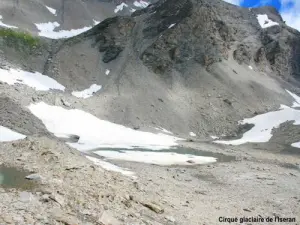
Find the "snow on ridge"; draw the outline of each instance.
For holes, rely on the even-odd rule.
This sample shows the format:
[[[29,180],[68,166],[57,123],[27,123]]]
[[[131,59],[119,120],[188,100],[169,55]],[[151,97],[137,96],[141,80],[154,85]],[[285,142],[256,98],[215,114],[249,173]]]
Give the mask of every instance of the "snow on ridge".
[[[114,8],[114,13],[116,13],[123,10],[125,6],[126,7],[127,7],[129,6],[125,3],[120,3],[122,4],[117,5],[115,9]]]
[[[262,28],[267,28],[273,26],[278,25],[280,24],[269,19],[267,14],[258,14],[257,17],[257,19],[259,23]]]
[[[0,142],[5,142],[18,140],[26,138],[26,136],[22,134],[16,132],[10,129],[3,126],[0,126]]]
[[[89,87],[89,88],[82,91],[74,91],[73,90],[72,95],[79,98],[83,98],[85,99],[93,96],[93,94],[99,91],[102,87],[101,85],[93,84]]]
[[[42,120],[48,131],[57,134],[69,134],[76,135],[80,137],[77,143],[66,143],[70,146],[75,148],[80,151],[92,150],[98,148],[104,148],[108,147],[113,148],[122,148],[126,149],[141,148],[156,150],[164,149],[168,149],[179,144],[176,142],[182,139],[162,133],[156,134],[148,132],[138,131],[124,126],[100,119],[82,110],[74,109],[67,110],[62,107],[49,105],[43,102],[35,104],[28,105],[29,110],[37,117]]]
[[[6,24],[2,22],[3,17],[0,15],[0,27],[10,28],[14,28],[14,29],[18,28],[18,27]]]
[[[33,72],[35,73],[24,71],[19,69],[15,69],[11,68],[9,70],[1,69],[0,67],[0,81],[8,83],[9,85],[13,85],[17,83],[23,84],[33,88],[39,91],[47,91],[51,89],[55,89],[64,91],[65,87],[57,82],[57,81],[49,77],[38,72]]]
[[[75,36],[76,36],[92,28],[92,26],[89,26],[77,29],[53,31],[53,30],[61,25],[57,22],[49,22],[47,23],[35,23],[35,25],[40,32],[37,34],[40,36],[47,37],[45,38],[56,39],[69,38]]]
[[[47,8],[49,12],[56,16],[56,9],[50,7],[45,5],[46,9]]]
[[[100,166],[104,169],[110,171],[117,172],[129,177],[136,178],[134,175],[134,172],[131,171],[125,168],[122,168],[106,161],[99,159],[94,157],[86,156],[86,158],[93,162],[96,165]]]
[[[190,165],[204,164],[213,163],[217,161],[217,159],[213,157],[209,157],[199,156],[187,154],[180,154],[172,152],[161,152],[139,151],[129,151],[125,150],[119,151],[113,151],[104,150],[100,151],[93,152],[96,154],[104,157],[108,159],[113,160],[127,161],[143,163],[160,165],[164,166],[177,165]]]
[[[141,8],[145,8],[148,7],[149,3],[141,0],[139,1],[134,1],[133,5],[134,3],[134,6]]]

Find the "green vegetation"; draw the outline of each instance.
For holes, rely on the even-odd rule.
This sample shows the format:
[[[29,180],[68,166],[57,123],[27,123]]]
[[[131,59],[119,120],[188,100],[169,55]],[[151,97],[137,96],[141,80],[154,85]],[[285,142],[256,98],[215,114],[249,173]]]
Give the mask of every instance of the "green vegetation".
[[[39,38],[35,37],[30,34],[29,33],[13,29],[2,28],[1,30],[0,28],[0,37],[1,37],[6,40],[7,44],[11,46],[13,46],[17,48],[27,48],[31,49],[40,45],[40,41]]]

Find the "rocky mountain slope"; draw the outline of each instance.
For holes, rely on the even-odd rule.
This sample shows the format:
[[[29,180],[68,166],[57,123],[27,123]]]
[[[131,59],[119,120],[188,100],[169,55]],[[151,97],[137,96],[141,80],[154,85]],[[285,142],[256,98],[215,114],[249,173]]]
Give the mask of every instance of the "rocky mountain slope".
[[[299,74],[299,32],[285,25],[278,13],[272,8],[249,9],[241,8],[219,1],[161,1],[129,16],[109,18],[85,33],[70,39],[46,44],[27,58],[14,54],[10,47],[3,52],[8,62],[15,62],[21,66],[26,65],[27,69],[41,72],[54,78],[69,89],[86,89],[93,83],[102,84],[102,89],[98,98],[93,99],[92,107],[97,116],[119,123],[131,126],[147,127],[152,124],[156,124],[179,133],[188,133],[191,129],[202,135],[206,135],[210,133],[232,135],[237,131],[236,122],[240,119],[273,109],[277,109],[279,105],[291,100],[290,96],[285,92],[285,88],[296,90]],[[259,24],[258,15],[265,15],[279,25],[263,28]],[[105,70],[110,70],[109,76],[105,75]]]
[[[299,197],[300,99],[299,95],[300,59],[300,32],[287,26],[274,8],[242,8],[217,0],[182,0],[132,1],[93,0],[7,1],[0,2],[0,200],[0,224],[142,224],[219,224],[224,216],[242,218],[258,217],[287,218],[286,224],[295,224],[299,219]]]

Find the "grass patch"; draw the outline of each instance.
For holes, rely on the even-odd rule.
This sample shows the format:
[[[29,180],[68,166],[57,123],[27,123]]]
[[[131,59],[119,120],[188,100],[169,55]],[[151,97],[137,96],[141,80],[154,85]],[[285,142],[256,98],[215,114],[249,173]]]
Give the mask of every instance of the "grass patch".
[[[35,37],[30,34],[26,32],[16,30],[4,28],[2,29],[0,29],[0,37],[4,38],[8,43],[9,44],[13,44],[13,45],[17,44],[20,47],[30,48],[37,47],[40,45],[40,39],[36,37]]]

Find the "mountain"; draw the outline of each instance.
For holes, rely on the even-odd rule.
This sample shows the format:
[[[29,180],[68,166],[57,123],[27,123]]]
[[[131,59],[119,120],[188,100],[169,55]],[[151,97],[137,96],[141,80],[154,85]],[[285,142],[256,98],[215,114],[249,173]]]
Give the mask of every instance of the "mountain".
[[[0,14],[1,16],[0,21],[5,22],[10,22],[6,25],[17,27],[26,31],[32,32],[33,34],[37,34],[40,30],[38,26],[40,24],[48,24],[48,31],[50,29],[49,24],[56,22],[58,26],[54,26],[56,31],[62,30],[81,29],[85,27],[90,27],[102,20],[115,15],[127,15],[134,11],[145,7],[153,1],[131,0],[127,1],[103,0],[89,0],[85,1],[77,0],[73,1],[63,0],[55,0],[47,1],[43,0],[23,1],[16,0],[12,1],[8,0],[2,0],[0,7]]]
[[[218,0],[179,0],[135,1],[91,0],[11,1],[5,0],[0,2],[0,125],[0,160],[5,163],[0,168],[0,194],[4,204],[0,208],[4,216],[0,215],[0,224],[14,223],[18,220],[29,223],[39,221],[43,224],[217,224],[232,219],[254,224],[253,215],[274,215],[291,223],[293,219],[297,220],[299,188],[299,177],[300,71],[300,32],[286,25],[279,13],[273,7],[243,8]],[[21,182],[17,187],[7,181],[11,174],[22,177],[26,176],[29,183]],[[30,216],[22,211],[17,214],[19,208],[27,206]],[[12,185],[13,189],[7,189],[4,185]],[[279,195],[283,202],[276,202]]]
[[[299,32],[285,25],[280,16],[273,8],[246,9],[237,7],[220,1],[205,2],[179,1],[161,1],[129,16],[109,18],[85,33],[71,39],[51,43],[45,53],[38,52],[21,63],[30,66],[29,70],[39,71],[55,79],[69,89],[84,89],[95,83],[102,84],[102,91],[99,98],[92,100],[96,114],[108,120],[130,126],[146,127],[154,123],[180,133],[188,133],[191,129],[202,135],[217,134],[233,135],[238,131],[236,121],[254,115],[258,112],[265,112],[276,108],[290,99],[284,88],[292,88],[298,86],[299,68],[299,44]],[[260,14],[279,24],[262,29],[257,18]],[[110,76],[105,75],[105,69],[110,69]],[[8,61],[12,61],[16,58],[15,53]],[[4,54],[9,58],[10,48]]]

